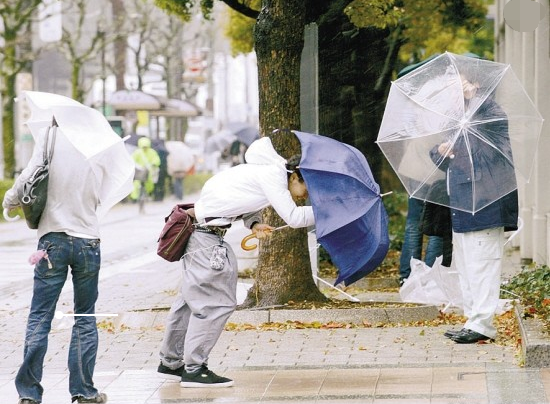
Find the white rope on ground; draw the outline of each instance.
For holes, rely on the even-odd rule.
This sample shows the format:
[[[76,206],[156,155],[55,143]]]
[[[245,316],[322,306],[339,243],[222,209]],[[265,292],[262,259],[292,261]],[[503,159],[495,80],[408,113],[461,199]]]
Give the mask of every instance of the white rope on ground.
[[[349,298],[351,300],[355,302],[360,302],[360,299],[348,294],[335,286],[327,282],[321,278],[315,275],[313,275],[314,278],[318,280],[332,288]]]

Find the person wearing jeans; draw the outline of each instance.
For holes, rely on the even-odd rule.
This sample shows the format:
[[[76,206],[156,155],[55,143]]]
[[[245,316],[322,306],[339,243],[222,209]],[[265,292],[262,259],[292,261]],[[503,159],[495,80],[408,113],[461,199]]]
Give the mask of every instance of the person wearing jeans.
[[[45,235],[39,240],[38,249],[47,251],[47,257],[36,264],[34,272],[34,288],[25,339],[23,362],[17,374],[15,381],[16,387],[21,397],[28,397],[37,402],[44,392],[41,384],[43,365],[48,343],[48,337],[57,302],[67,277],[70,265],[75,296],[74,312],[81,314],[93,314],[98,294],[98,278],[100,266],[100,239],[88,239],[75,237],[59,232],[53,232]],[[95,316],[77,316],[73,327],[69,349],[68,367],[70,372],[69,389],[72,396],[94,397],[99,394],[92,381],[98,344],[98,336]]]
[[[44,389],[41,384],[44,360],[48,344],[48,337],[56,310],[56,305],[70,268],[74,290],[74,306],[75,320],[68,352],[69,388],[73,402],[84,403],[107,403],[107,396],[94,387],[93,378],[98,342],[98,333],[94,314],[96,301],[98,297],[98,280],[101,258],[98,210],[101,205],[100,197],[106,193],[104,188],[109,181],[109,168],[93,170],[90,164],[65,136],[58,135],[53,146],[53,155],[50,165],[46,205],[40,219],[37,230],[38,246],[29,261],[35,265],[33,292],[24,343],[23,362],[17,374],[15,383],[19,396],[19,404],[41,404]],[[31,176],[34,167],[42,162],[45,131],[36,140],[32,156],[27,166],[15,182],[13,187],[6,192],[2,205],[4,209],[11,210],[19,205],[17,194],[18,187]]]
[[[408,210],[405,227],[404,242],[402,248],[399,267],[400,285],[410,276],[411,268],[410,264],[411,258],[422,259],[423,239],[423,234],[420,228],[421,215],[424,203],[420,199],[408,198]],[[443,255],[443,238],[438,236],[429,236],[425,253],[424,262],[431,267],[434,263],[437,257]]]

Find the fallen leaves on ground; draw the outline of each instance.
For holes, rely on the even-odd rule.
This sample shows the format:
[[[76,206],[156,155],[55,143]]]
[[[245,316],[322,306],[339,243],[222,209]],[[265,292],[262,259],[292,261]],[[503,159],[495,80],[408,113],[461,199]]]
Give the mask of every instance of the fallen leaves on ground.
[[[258,325],[234,323],[230,322],[226,324],[225,330],[238,332],[251,330],[260,331],[283,331],[291,329],[316,329],[320,330],[343,329],[376,328],[409,327],[435,327],[443,325],[447,325],[451,327],[463,325],[466,320],[464,316],[454,313],[445,313],[441,312],[436,319],[419,321],[407,323],[381,323],[371,324],[367,322],[356,323],[332,321],[324,323],[316,321],[310,322],[292,321],[263,323]],[[512,310],[495,317],[495,324],[498,331],[498,335],[494,343],[501,346],[506,346],[517,348],[521,346],[521,338],[518,323]],[[405,341],[401,338],[397,338],[392,342],[401,344]],[[425,336],[425,329],[422,329],[418,335]]]
[[[375,308],[392,308],[415,307],[420,305],[415,303],[391,302],[368,301],[366,302],[356,302],[348,300],[330,299],[325,302],[291,301],[283,305],[273,307],[274,310],[308,310],[341,309]]]

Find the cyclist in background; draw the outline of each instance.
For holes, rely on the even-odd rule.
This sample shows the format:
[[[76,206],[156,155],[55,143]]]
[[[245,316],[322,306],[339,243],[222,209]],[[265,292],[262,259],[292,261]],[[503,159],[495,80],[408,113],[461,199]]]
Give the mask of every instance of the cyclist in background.
[[[147,171],[147,174],[145,178],[138,178],[134,179],[134,187],[130,197],[133,201],[137,201],[140,195],[142,184],[145,188],[146,195],[151,195],[158,179],[160,163],[161,163],[159,155],[151,146],[151,140],[146,137],[141,137],[138,141],[138,148],[132,153],[132,157],[136,165],[136,174],[140,172]]]

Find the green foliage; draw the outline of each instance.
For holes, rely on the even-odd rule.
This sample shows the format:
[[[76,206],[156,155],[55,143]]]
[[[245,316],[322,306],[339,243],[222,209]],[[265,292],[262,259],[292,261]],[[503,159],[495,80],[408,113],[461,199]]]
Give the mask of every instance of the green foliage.
[[[390,238],[390,250],[402,251],[401,250],[404,240],[404,233],[408,203],[408,194],[404,192],[395,192],[382,198],[383,202],[389,217],[388,230]]]
[[[184,191],[186,194],[190,194],[198,192],[201,190],[204,184],[212,175],[211,173],[207,173],[201,172],[202,173],[197,173],[190,175],[184,176]]]
[[[253,32],[256,21],[230,8],[227,8],[226,21],[224,31],[225,36],[230,40],[231,46],[231,51],[233,56],[240,54],[245,54],[253,51],[254,47]],[[251,0],[250,7],[254,9],[259,9],[261,5],[261,0]]]
[[[7,180],[0,180],[0,201],[2,201],[7,190],[11,188],[13,185],[14,181],[13,179],[9,179]],[[22,218],[22,212],[20,208],[18,208],[12,213],[10,213],[10,216],[20,215]],[[0,214],[0,222],[1,222],[5,221],[2,214],[1,216]]]
[[[3,200],[3,198],[7,190],[11,188],[13,186],[14,180],[12,179],[8,179],[4,180],[0,180],[0,200]]]
[[[535,316],[539,318],[546,324],[546,328],[550,331],[550,268],[546,265],[535,265],[523,267],[521,272],[514,276],[501,287],[501,297],[506,299],[519,297],[521,303],[525,310],[525,316]]]
[[[170,14],[175,15],[186,21],[190,20],[195,2],[195,0],[155,0],[155,5],[160,8],[164,10]]]
[[[395,27],[404,16],[405,9],[396,6],[396,1],[392,0],[354,0],[345,8],[344,12],[353,24],[360,28],[373,27],[381,29],[384,29],[388,27]]]
[[[493,30],[486,20],[486,0],[454,0],[450,1],[430,0],[353,0],[344,11],[353,24],[360,28],[387,28],[398,34],[400,45],[399,59],[403,65],[415,63],[435,53],[450,51],[456,53],[473,52],[492,60],[493,39]]]

